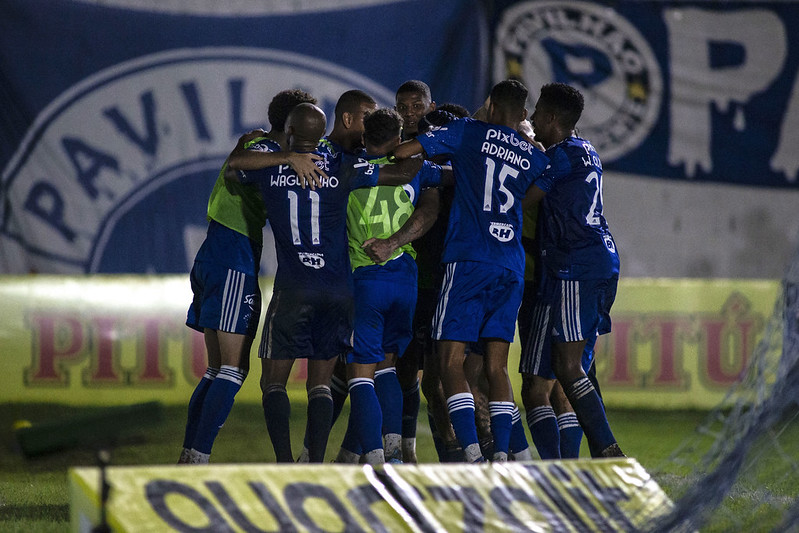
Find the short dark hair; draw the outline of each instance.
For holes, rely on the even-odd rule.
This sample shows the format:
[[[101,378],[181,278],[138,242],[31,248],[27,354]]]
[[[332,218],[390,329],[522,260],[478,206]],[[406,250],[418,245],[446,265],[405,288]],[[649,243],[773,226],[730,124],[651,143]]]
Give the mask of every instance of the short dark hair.
[[[354,89],[342,93],[337,102],[335,108],[335,118],[340,119],[345,112],[353,113],[357,112],[362,104],[376,105],[374,98],[362,90]]]
[[[529,91],[519,80],[509,79],[497,83],[492,89],[490,95],[490,100],[492,104],[508,111],[520,111],[524,109]]]
[[[551,83],[542,86],[539,99],[539,105],[555,114],[560,125],[568,129],[573,129],[580,118],[584,107],[584,98],[580,91],[574,87],[563,83]]]
[[[396,95],[403,93],[419,93],[423,94],[426,98],[432,101],[431,92],[429,86],[425,82],[418,80],[408,80],[401,85],[396,91]]]
[[[445,111],[451,113],[459,118],[469,117],[470,114],[467,108],[458,104],[452,103],[444,103],[436,107],[437,110]]]
[[[300,89],[292,89],[279,92],[273,98],[268,107],[268,120],[272,129],[278,131],[284,131],[286,119],[293,108],[300,103],[306,103],[317,104],[317,99],[307,92]]]
[[[364,118],[364,141],[369,144],[375,146],[380,146],[387,142],[400,136],[403,123],[403,119],[398,112],[391,108],[381,108],[366,114]]]

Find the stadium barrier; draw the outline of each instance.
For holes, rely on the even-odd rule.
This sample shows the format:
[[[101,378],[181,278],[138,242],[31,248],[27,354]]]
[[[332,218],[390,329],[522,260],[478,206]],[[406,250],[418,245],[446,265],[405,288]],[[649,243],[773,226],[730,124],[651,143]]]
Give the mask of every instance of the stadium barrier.
[[[206,360],[203,336],[184,325],[191,294],[187,275],[148,276],[106,275],[80,276],[29,275],[0,277],[0,300],[3,304],[0,332],[3,342],[0,388],[7,402],[57,402],[76,405],[116,405],[157,400],[166,404],[184,404],[205,370]],[[609,407],[676,408],[710,409],[718,405],[728,389],[745,370],[780,288],[778,280],[622,279],[612,313],[613,333],[600,337],[597,346],[597,369],[604,400]],[[257,379],[249,378],[238,395],[239,401],[261,402]],[[511,346],[510,366],[516,392],[520,389],[516,371],[519,349],[517,341]],[[304,383],[304,365],[297,363],[289,387],[301,391]],[[271,297],[271,279],[262,279],[264,303]],[[257,341],[253,349],[253,373],[258,376]]]
[[[74,468],[69,471],[72,532],[89,532],[105,518],[106,525],[118,532],[149,531],[348,531],[494,532],[513,531],[640,531],[672,509],[672,503],[658,485],[633,458],[468,465],[462,464],[392,465],[374,468],[367,465],[225,465],[114,467],[104,469],[104,480],[109,488],[107,503],[101,510],[101,470],[97,468]]]

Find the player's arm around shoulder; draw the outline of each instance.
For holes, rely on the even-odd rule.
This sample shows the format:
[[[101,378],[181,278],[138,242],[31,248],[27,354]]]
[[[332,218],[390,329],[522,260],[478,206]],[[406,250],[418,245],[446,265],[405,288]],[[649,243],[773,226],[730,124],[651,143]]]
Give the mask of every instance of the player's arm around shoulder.
[[[440,209],[440,192],[436,187],[421,190],[416,207],[400,229],[389,237],[384,239],[375,238],[367,239],[362,246],[367,255],[376,263],[382,263],[388,260],[397,249],[421,237],[432,227],[436,220]]]

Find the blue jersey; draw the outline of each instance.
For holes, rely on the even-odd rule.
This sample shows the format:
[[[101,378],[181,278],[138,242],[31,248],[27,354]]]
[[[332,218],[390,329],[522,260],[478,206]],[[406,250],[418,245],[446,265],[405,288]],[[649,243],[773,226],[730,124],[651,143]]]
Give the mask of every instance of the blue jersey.
[[[547,166],[548,158],[525,140],[513,129],[468,118],[454,120],[417,137],[428,156],[446,155],[451,158],[455,180],[454,197],[449,219],[442,262],[447,263],[465,260],[496,264],[520,273],[524,272],[525,259],[521,242],[522,228],[522,201],[528,188]]]
[[[619,274],[619,259],[616,246],[603,213],[602,178],[602,165],[597,153],[589,141],[576,137],[570,137],[546,150],[551,163],[535,184],[547,193],[542,201],[538,233],[542,251],[542,263],[551,275],[560,279],[573,280],[606,279]]]
[[[239,173],[242,182],[254,182],[259,184],[275,240],[278,264],[273,290],[306,289],[339,292],[350,290],[351,272],[347,248],[346,215],[348,195],[354,188],[377,185],[378,167],[364,160],[348,154],[325,154],[314,152],[324,157],[315,163],[329,175],[317,189],[302,188],[295,172],[287,165]]]

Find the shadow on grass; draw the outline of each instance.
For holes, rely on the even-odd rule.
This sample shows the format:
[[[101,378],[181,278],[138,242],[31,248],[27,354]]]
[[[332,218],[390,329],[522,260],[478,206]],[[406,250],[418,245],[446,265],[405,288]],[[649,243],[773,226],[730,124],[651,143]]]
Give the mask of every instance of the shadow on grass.
[[[43,504],[41,505],[0,505],[0,522],[5,521],[36,520],[59,521],[69,521],[69,504],[63,504],[59,505],[53,504]]]

